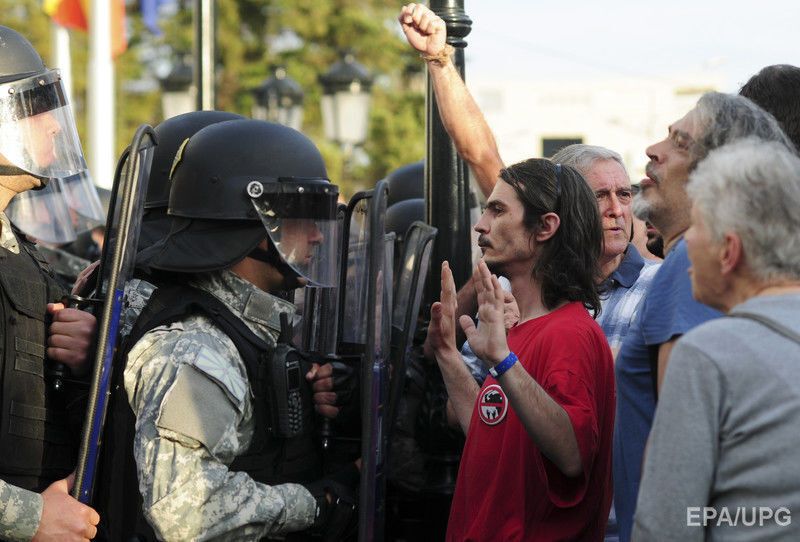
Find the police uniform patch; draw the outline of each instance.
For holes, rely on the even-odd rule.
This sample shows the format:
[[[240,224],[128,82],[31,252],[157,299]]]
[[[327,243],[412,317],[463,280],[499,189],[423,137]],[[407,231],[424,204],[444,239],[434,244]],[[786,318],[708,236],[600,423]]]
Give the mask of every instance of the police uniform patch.
[[[491,384],[481,391],[478,407],[480,418],[484,423],[491,426],[496,425],[505,419],[508,408],[508,401],[506,396],[499,384]]]

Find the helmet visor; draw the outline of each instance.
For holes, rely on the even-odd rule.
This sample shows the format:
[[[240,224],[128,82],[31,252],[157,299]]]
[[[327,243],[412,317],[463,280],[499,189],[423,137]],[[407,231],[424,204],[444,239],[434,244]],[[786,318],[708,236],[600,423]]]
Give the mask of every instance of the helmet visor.
[[[78,174],[87,168],[83,155],[73,116],[57,72],[51,71],[44,74],[0,86],[0,163],[15,166],[38,177],[51,178],[62,178]]]
[[[44,189],[34,191],[30,190],[21,193],[12,198],[7,208],[7,214],[11,222],[19,228],[22,232],[38,241],[54,244],[68,243],[77,239],[70,211],[60,181],[50,182]]]
[[[337,218],[337,206],[338,188],[325,180],[307,180],[286,182],[282,179],[277,182],[265,182],[253,181],[248,186],[248,194],[266,229],[270,239],[283,261],[308,282],[308,286],[333,287],[338,284],[340,241],[340,230]]]

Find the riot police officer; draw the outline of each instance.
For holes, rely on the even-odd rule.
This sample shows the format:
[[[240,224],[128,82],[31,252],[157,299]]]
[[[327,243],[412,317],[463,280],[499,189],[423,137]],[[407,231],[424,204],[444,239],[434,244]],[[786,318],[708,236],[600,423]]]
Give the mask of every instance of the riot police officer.
[[[29,42],[14,30],[0,26],[0,323],[2,327],[0,359],[0,540],[84,540],[94,536],[99,518],[94,510],[77,502],[68,495],[69,480],[65,479],[74,468],[81,412],[72,416],[80,388],[70,381],[57,391],[48,380],[48,367],[54,360],[68,365],[76,377],[87,371],[87,350],[96,326],[93,315],[54,303],[65,293],[54,279],[33,243],[17,227],[29,233],[49,232],[58,237],[71,229],[67,201],[62,197],[62,180],[86,170],[72,115],[57,72],[47,69]],[[34,208],[48,212],[34,215],[25,211]],[[13,198],[14,212],[8,207]]]
[[[137,262],[155,274],[170,275],[169,284],[156,290],[131,332],[131,347],[124,372],[125,390],[137,421],[133,446],[144,514],[158,537],[167,540],[225,537],[255,539],[313,528],[330,530],[350,519],[353,501],[345,487],[358,481],[356,467],[320,481],[321,465],[313,428],[311,392],[303,377],[308,366],[287,343],[295,306],[272,293],[309,284],[324,287],[335,285],[337,272],[336,187],[330,183],[320,153],[308,138],[287,127],[255,120],[235,120],[207,126],[188,139],[175,156],[169,202],[172,227],[168,236],[140,254]]]

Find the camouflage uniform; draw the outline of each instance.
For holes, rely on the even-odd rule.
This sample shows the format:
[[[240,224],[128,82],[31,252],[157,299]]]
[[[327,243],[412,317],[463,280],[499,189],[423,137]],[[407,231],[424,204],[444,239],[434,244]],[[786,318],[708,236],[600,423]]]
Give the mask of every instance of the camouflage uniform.
[[[43,501],[41,495],[10,484],[0,479],[0,539],[11,542],[31,539],[38,529],[43,506]],[[4,212],[0,212],[0,247],[18,255],[20,250],[19,244],[14,234],[9,220]]]
[[[12,542],[30,540],[38,529],[43,506],[43,500],[40,494],[11,485],[0,479],[0,539]]]
[[[124,375],[125,390],[137,419],[134,449],[144,513],[158,536],[166,540],[249,540],[305,529],[313,523],[316,511],[315,499],[303,486],[296,484],[269,486],[256,482],[245,473],[229,471],[228,465],[247,450],[253,434],[254,420],[252,398],[244,364],[233,342],[204,316],[194,315],[180,322],[150,330],[131,350]],[[190,283],[212,294],[226,304],[256,335],[273,344],[279,332],[279,312],[294,313],[293,305],[267,294],[229,271],[203,274]]]
[[[156,288],[156,286],[147,281],[135,277],[126,283],[125,288],[124,303],[122,313],[120,317],[119,332],[121,337],[127,337],[130,333],[134,324],[146,305]]]

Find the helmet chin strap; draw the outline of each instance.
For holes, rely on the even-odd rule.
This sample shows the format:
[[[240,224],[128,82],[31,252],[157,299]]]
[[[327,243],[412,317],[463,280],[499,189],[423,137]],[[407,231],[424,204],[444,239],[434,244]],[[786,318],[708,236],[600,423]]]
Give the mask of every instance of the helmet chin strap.
[[[300,280],[301,276],[283,260],[271,240],[267,240],[268,247],[267,251],[257,246],[246,256],[268,264],[274,267],[280,273],[283,278],[283,288],[289,290],[298,288],[304,286]]]
[[[40,190],[47,186],[51,178],[34,174],[16,166],[7,164],[0,164],[0,176],[29,176],[41,181],[41,185],[32,189],[35,190]]]

